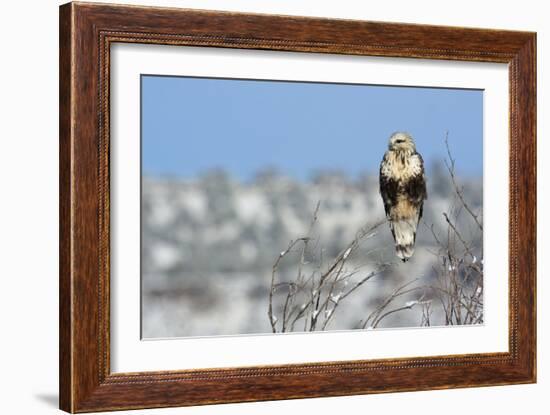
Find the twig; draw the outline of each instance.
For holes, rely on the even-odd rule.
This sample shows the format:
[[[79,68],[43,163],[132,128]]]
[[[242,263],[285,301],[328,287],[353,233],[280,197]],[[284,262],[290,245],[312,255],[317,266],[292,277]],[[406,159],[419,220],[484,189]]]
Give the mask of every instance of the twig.
[[[445,142],[447,153],[449,159],[449,163],[445,160],[445,164],[449,172],[455,191],[455,192],[461,201],[463,206],[469,214],[470,214],[481,231],[483,231],[483,227],[476,214],[473,212],[464,198],[463,192],[457,184],[454,171],[455,161],[452,156],[448,140],[448,130],[446,133]]]
[[[321,203],[317,203],[309,228],[305,236],[290,242],[289,247],[278,256],[272,268],[271,287],[269,294],[268,316],[273,333],[279,332],[294,331],[295,326],[298,321],[304,320],[304,331],[325,330],[337,311],[340,302],[355,292],[369,280],[383,271],[389,264],[378,265],[375,269],[356,281],[356,276],[368,262],[352,266],[347,265],[359,247],[361,242],[376,236],[376,229],[387,220],[379,220],[374,225],[361,227],[351,242],[345,246],[337,256],[324,269],[324,249],[315,244],[313,251],[318,250],[319,254],[315,261],[314,269],[309,276],[305,278],[306,257],[310,255],[313,229],[318,220],[318,215]],[[295,281],[276,283],[281,261],[291,252],[300,245]],[[281,300],[281,318],[277,319],[274,309],[275,291],[283,286],[287,294]],[[351,288],[345,289],[346,285],[352,281]]]

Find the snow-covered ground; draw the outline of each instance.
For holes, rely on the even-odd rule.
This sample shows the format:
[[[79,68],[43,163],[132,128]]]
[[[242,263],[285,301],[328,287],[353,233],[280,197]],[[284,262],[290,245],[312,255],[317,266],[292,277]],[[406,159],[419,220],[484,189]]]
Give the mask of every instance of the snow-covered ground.
[[[318,221],[318,239],[327,261],[336,256],[354,237],[358,229],[383,218],[383,206],[379,195],[376,175],[367,175],[357,180],[351,180],[337,173],[320,174],[310,182],[300,182],[272,173],[260,175],[251,183],[242,183],[219,171],[214,171],[196,180],[185,180],[147,177],[143,178],[142,209],[142,269],[143,337],[204,336],[271,332],[267,311],[272,264],[291,240],[304,235],[308,228],[317,203],[321,202]],[[391,261],[394,265],[353,293],[339,307],[328,329],[343,330],[356,328],[361,320],[394,289],[413,278],[418,278],[420,283],[429,283],[432,278],[437,249],[431,232],[426,225],[433,225],[436,232],[444,234],[446,227],[442,212],[449,212],[453,202],[453,190],[442,171],[428,182],[429,199],[425,202],[424,221],[419,227],[414,258],[404,265],[395,258],[390,232],[385,224],[362,248],[367,261]],[[422,312],[418,306],[385,319],[382,327],[418,326]],[[460,181],[464,186],[464,193],[471,207],[480,212],[482,204],[481,178],[471,178]],[[481,241],[471,227],[459,221],[464,236]],[[443,324],[443,317],[439,308],[433,307],[432,324]],[[419,298],[417,292],[396,300],[397,307]],[[293,267],[289,264],[281,269],[282,278],[292,279]]]

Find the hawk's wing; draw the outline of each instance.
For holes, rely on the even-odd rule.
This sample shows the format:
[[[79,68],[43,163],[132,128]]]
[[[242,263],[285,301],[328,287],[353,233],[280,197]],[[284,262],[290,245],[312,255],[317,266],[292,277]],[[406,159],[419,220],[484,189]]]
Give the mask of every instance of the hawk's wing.
[[[391,207],[395,204],[397,200],[398,186],[398,182],[392,178],[387,173],[388,156],[387,153],[384,156],[380,165],[379,178],[379,183],[380,193],[382,197],[384,205],[386,216],[389,217]]]
[[[421,155],[415,152],[411,157],[410,164],[413,165],[415,164],[419,166],[418,173],[412,176],[405,185],[404,190],[410,202],[419,208],[419,220],[422,216],[423,210],[423,202],[427,197],[426,181],[423,160]]]

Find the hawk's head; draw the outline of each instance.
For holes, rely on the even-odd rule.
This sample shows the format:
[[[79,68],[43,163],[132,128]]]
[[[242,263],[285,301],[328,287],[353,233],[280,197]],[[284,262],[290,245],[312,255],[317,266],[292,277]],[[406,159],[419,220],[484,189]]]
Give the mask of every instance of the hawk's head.
[[[395,151],[401,151],[414,152],[416,151],[415,144],[411,135],[405,132],[396,132],[391,135],[389,140],[389,144],[388,146],[390,150]]]

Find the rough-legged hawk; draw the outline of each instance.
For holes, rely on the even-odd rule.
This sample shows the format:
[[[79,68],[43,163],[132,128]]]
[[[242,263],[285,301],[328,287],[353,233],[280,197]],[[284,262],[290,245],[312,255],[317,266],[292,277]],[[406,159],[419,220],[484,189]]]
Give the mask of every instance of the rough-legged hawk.
[[[405,262],[413,255],[417,226],[422,215],[424,201],[427,197],[423,160],[421,156],[416,150],[415,144],[412,138],[408,133],[396,132],[390,138],[388,147],[380,166],[379,183],[386,214],[395,243],[396,255]]]

